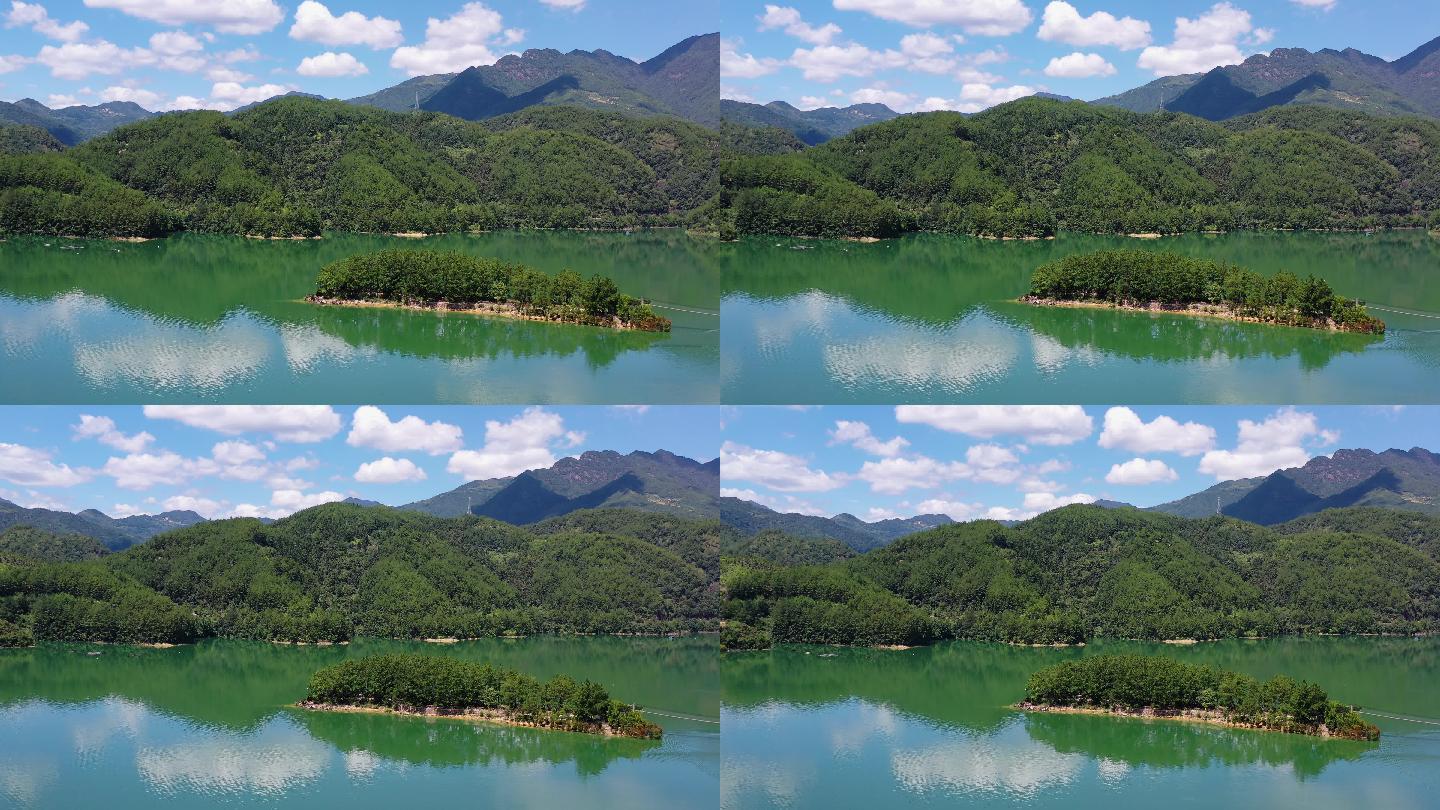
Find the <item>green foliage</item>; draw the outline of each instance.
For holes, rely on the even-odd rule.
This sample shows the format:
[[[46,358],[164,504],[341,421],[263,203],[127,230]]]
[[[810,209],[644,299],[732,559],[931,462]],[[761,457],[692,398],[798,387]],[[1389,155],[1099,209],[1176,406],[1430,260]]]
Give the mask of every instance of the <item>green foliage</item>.
[[[1440,567],[1432,517],[1404,515],[1387,520],[1375,510],[1332,510],[1275,530],[1228,518],[1185,519],[1159,513],[1075,505],[1052,511],[1010,528],[988,520],[951,525],[913,534],[858,557],[817,565],[781,565],[755,556],[722,558],[723,617],[770,634],[775,642],[856,643],[921,643],[940,638],[970,638],[1029,644],[1077,643],[1093,637],[1156,639],[1241,637],[1312,633],[1426,633],[1440,628]]]
[[[604,687],[589,681],[578,683],[568,676],[558,675],[545,682],[520,672],[462,660],[414,654],[394,654],[346,660],[318,671],[310,678],[305,703],[333,706],[382,707],[404,712],[423,712],[431,708],[441,714],[462,715],[472,710],[489,710],[506,719],[558,730],[595,733],[609,732],[629,737],[660,738],[662,731],[631,706],[611,698]]]
[[[29,623],[29,632],[12,627],[8,634],[12,640],[28,636],[45,641],[96,641],[118,643],[186,643],[200,636],[203,629],[193,616],[173,601],[97,561],[62,564],[0,565],[0,602],[6,606],[0,613],[23,617]]]
[[[1434,158],[1440,145],[1440,124],[1419,118],[1380,118],[1361,113],[1289,106],[1220,124],[1170,112],[1142,113],[1084,103],[1028,98],[991,108],[972,117],[949,112],[909,115],[856,130],[843,137],[782,159],[736,156],[722,173],[725,199],[740,233],[885,236],[870,218],[829,218],[814,210],[815,193],[786,187],[800,177],[824,178],[824,187],[859,210],[885,211],[895,227],[1005,237],[1041,237],[1060,229],[1113,233],[1167,233],[1244,228],[1354,228],[1422,225],[1440,206],[1440,171]]]
[[[0,532],[0,556],[17,556],[43,562],[70,562],[98,558],[110,552],[105,546],[93,538],[83,535],[70,533],[60,534],[17,524]]]
[[[396,249],[349,257],[323,267],[317,279],[316,297],[349,301],[381,300],[430,306],[443,302],[456,307],[471,307],[480,303],[512,305],[524,314],[559,321],[623,326],[650,331],[670,331],[671,321],[655,314],[647,303],[621,293],[613,280],[597,274],[584,283],[568,269],[553,277],[528,266],[453,252]]]
[[[0,233],[30,233],[81,236],[153,237],[166,235],[176,229],[177,221],[167,210],[144,194],[124,186],[64,155],[40,153],[36,154],[0,154]]]
[[[63,151],[64,145],[46,130],[38,126],[0,123],[0,153],[18,154]]]
[[[756,558],[784,565],[821,565],[846,559],[855,556],[855,552],[839,540],[824,538],[797,537],[778,530],[771,529],[746,537],[737,533],[726,537],[721,546],[721,553],[727,557],[744,558]]]
[[[1326,281],[1311,275],[1302,280],[1285,270],[1268,277],[1236,265],[1168,253],[1133,250],[1109,250],[1083,254],[1073,254],[1034,270],[1028,297],[1045,301],[1098,301],[1119,305],[1147,307],[1156,303],[1169,308],[1204,304],[1268,322],[1372,333],[1384,332],[1384,324],[1366,312],[1363,304],[1337,295]]]
[[[722,204],[730,209],[734,227],[740,233],[771,233],[818,237],[860,236],[869,237],[895,236],[902,231],[902,216],[894,204],[799,155],[767,155],[724,160],[721,166]]]
[[[1024,701],[1033,705],[1090,708],[1136,712],[1147,709],[1167,713],[1201,710],[1218,712],[1226,721],[1292,733],[1323,734],[1353,739],[1377,740],[1379,729],[1363,720],[1354,708],[1332,701],[1320,686],[1278,675],[1265,683],[1243,674],[1194,665],[1159,656],[1117,655],[1096,655],[1052,665],[1030,675]]]

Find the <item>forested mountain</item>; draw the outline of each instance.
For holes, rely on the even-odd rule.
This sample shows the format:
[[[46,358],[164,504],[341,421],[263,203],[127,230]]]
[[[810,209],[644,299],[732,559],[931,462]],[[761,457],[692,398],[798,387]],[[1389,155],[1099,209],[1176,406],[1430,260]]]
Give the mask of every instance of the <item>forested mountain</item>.
[[[110,131],[118,126],[156,116],[131,101],[114,101],[92,106],[79,105],[58,109],[52,109],[33,99],[26,98],[16,102],[0,102],[0,123],[35,126],[45,130],[62,143],[68,146],[77,144]]]
[[[11,526],[0,532],[0,562],[30,560],[45,562],[71,562],[102,557],[111,550],[92,537],[75,533],[57,533],[26,526]]]
[[[439,232],[502,227],[610,227],[687,224],[716,191],[717,134],[674,118],[641,119],[574,108],[537,109],[493,122],[472,123],[436,113],[392,113],[373,108],[290,95],[231,116],[209,111],[170,114],[124,127],[58,155],[0,156],[0,231],[157,237],[175,229],[280,236],[317,234],[322,230]]]
[[[329,504],[308,509],[268,525],[253,519],[216,520],[162,534],[141,545],[94,560],[50,564],[10,557],[0,565],[0,635],[54,640],[183,641],[210,634],[276,640],[340,640],[356,635],[403,637],[477,636],[545,632],[670,632],[713,628],[717,610],[713,563],[706,560],[715,523],[611,514],[575,517],[572,524],[552,523],[533,531],[481,517],[442,518],[384,507]]]
[[[1440,518],[1379,510],[1332,510],[1272,529],[1225,517],[1192,520],[1152,512],[1075,505],[1055,510],[1009,528],[991,520],[949,525],[908,536],[856,558],[821,566],[782,566],[727,560],[721,579],[726,592],[727,646],[787,642],[913,644],[958,636],[1025,643],[1075,642],[1094,637],[1169,639],[1324,632],[1433,632],[1440,628],[1440,561],[1436,556]]]
[[[1029,97],[968,116],[950,112],[915,114],[862,128],[799,154],[732,156],[721,162],[722,200],[736,232],[823,236],[892,236],[914,229],[997,236],[1038,237],[1063,229],[1097,232],[1176,232],[1246,228],[1346,228],[1425,225],[1440,211],[1440,122],[1420,117],[1383,117],[1313,106],[1285,106],[1219,123],[1171,112],[1137,113],[1112,107]]]
[[[1418,447],[1408,451],[1392,449],[1377,453],[1366,449],[1340,450],[1329,456],[1317,456],[1300,467],[1280,470],[1263,477],[1224,482],[1184,499],[1152,507],[1156,511],[1191,517],[1215,514],[1217,505],[1221,514],[1268,526],[1329,509],[1368,506],[1440,515],[1440,455]]]
[[[840,541],[850,548],[862,552],[884,545],[901,536],[955,522],[946,515],[930,514],[868,522],[844,513],[831,518],[779,512],[754,502],[732,497],[722,497],[719,501],[720,520],[745,537],[769,530],[775,530],[801,538],[828,538]]]
[[[472,513],[516,524],[532,523],[583,509],[608,508],[629,508],[695,518],[714,519],[719,483],[717,461],[703,463],[662,450],[653,453],[638,451],[623,455],[613,451],[588,451],[577,457],[561,459],[549,468],[526,471],[514,477],[469,482],[448,492],[399,508],[448,517]]]
[[[122,549],[145,540],[161,532],[193,525],[205,519],[198,514],[189,510],[170,511],[154,515],[137,515],[116,519],[94,509],[73,513],[41,508],[26,508],[0,498],[0,529],[23,526],[60,534],[80,534],[98,541],[111,550]]]
[[[727,99],[721,99],[720,104],[720,116],[724,121],[751,128],[777,128],[791,133],[807,145],[815,145],[846,134],[860,127],[893,119],[900,115],[883,104],[875,103],[856,104],[845,107],[823,107],[804,111],[783,101],[773,101],[764,105]]]
[[[21,124],[0,124],[0,153],[25,154],[63,151],[65,145],[40,126]]]
[[[370,105],[393,111],[424,110],[442,112],[469,120],[479,120],[539,105],[572,105],[642,116],[670,115],[712,127],[720,121],[717,103],[719,80],[719,34],[707,34],[688,38],[642,63],[601,50],[560,52],[553,49],[533,49],[503,57],[491,65],[470,67],[459,73],[417,77],[390,88],[349,100],[354,104]]]
[[[1433,39],[1405,56],[1390,62],[1351,48],[1311,52],[1302,48],[1278,48],[1267,54],[1257,54],[1236,65],[1217,67],[1206,73],[1165,77],[1138,88],[1095,101],[1140,112],[1163,110],[1187,113],[1212,120],[1222,120],[1282,105],[1320,105],[1381,115],[1440,115],[1440,38]]]
[[[743,535],[726,525],[727,531],[721,540],[720,553],[730,564],[754,564],[758,561],[790,566],[799,565],[821,565],[848,559],[856,555],[855,550],[838,540],[821,537],[804,537],[791,535],[776,529],[768,529],[749,536]]]

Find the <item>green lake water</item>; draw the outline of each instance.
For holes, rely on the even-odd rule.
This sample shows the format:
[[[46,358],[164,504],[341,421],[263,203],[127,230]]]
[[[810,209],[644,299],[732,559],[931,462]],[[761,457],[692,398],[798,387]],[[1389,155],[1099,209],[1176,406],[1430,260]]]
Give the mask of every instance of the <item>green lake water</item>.
[[[789,645],[772,651],[724,654],[721,665],[724,736],[721,808],[948,807],[1005,808],[1268,808],[1410,810],[1433,808],[1440,793],[1440,639],[1356,638],[1294,638],[1210,643],[1188,647],[1140,642],[1099,642],[1080,649],[1026,648],[979,642],[955,642],[903,651]],[[1179,722],[1080,715],[1026,715],[1007,707],[1022,697],[1028,673],[1066,658],[1106,652],[1162,654],[1266,677],[1282,674],[1318,682],[1335,698],[1392,717],[1369,716],[1383,731],[1379,743],[1362,743]]]
[[[0,244],[0,401],[14,403],[252,402],[631,403],[716,402],[719,388],[719,275],[713,240],[697,240],[677,231],[644,231],[631,234],[540,231],[438,236],[417,240],[375,235],[332,234],[318,241],[272,241],[190,234],[136,244],[23,236]],[[612,276],[624,292],[650,299],[674,325],[669,335],[458,314],[313,306],[304,302],[322,265],[349,255],[396,247],[454,250],[526,263],[553,274],[563,269]]]
[[[1243,232],[1146,240],[1067,233],[1048,241],[998,241],[925,234],[871,243],[755,237],[722,248],[722,398],[727,403],[1053,402],[1394,404],[1440,399],[1440,239],[1418,230],[1373,233]],[[1284,269],[1324,277],[1343,295],[1365,300],[1389,328],[1384,338],[1171,315],[1019,305],[1034,267],[1069,254],[1117,247],[1170,251],[1237,263],[1268,274]]]
[[[393,808],[397,807],[638,808],[713,807],[719,791],[720,741],[717,724],[719,705],[717,642],[711,638],[534,637],[520,640],[484,640],[440,647],[416,642],[365,640],[339,647],[280,646],[254,642],[216,641],[170,649],[69,645],[0,651],[0,808],[209,808],[216,807]],[[487,661],[547,678],[559,672],[604,683],[615,697],[678,717],[651,715],[666,731],[660,742],[499,726],[459,720],[308,712],[286,707],[303,697],[310,673],[347,656],[416,649],[429,653]]]

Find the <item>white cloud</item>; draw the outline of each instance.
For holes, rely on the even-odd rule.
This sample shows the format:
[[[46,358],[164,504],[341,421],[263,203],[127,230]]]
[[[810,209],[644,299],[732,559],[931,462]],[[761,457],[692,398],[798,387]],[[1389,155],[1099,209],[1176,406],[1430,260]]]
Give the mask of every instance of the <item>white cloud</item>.
[[[902,405],[895,408],[896,420],[902,423],[927,425],[944,431],[988,439],[1003,435],[1019,435],[1029,442],[1044,445],[1069,445],[1088,437],[1093,429],[1093,419],[1079,405],[950,405]]]
[[[318,77],[358,76],[369,73],[368,68],[355,57],[347,52],[326,52],[319,55],[303,58],[295,71],[300,75]]]
[[[867,87],[859,89],[852,93],[850,97],[851,103],[875,103],[882,104],[899,112],[911,111],[915,105],[915,97],[909,94],[888,89]]]
[[[375,461],[361,464],[353,476],[356,481],[366,483],[394,483],[406,481],[421,481],[427,478],[426,472],[408,459],[398,459],[386,456]]]
[[[156,453],[134,453],[121,457],[110,457],[101,469],[102,473],[113,478],[116,486],[126,489],[146,489],[158,485],[178,485],[187,481],[196,474],[196,462],[169,450],[163,450]]]
[[[822,96],[812,96],[806,95],[801,97],[795,105],[798,108],[804,110],[812,110],[823,107],[833,106],[829,98]]]
[[[869,13],[877,17],[920,27],[936,25],[957,26],[969,34],[988,36],[1005,36],[1018,32],[1030,23],[1033,15],[1021,0],[914,0],[834,0],[834,7],[838,10],[860,11]]]
[[[72,426],[75,439],[93,438],[106,445],[129,453],[140,452],[150,443],[154,441],[154,435],[144,431],[129,436],[118,430],[113,420],[109,417],[80,414],[80,423]]]
[[[840,45],[823,45],[808,49],[796,49],[789,60],[789,64],[801,70],[805,80],[828,82],[844,77],[859,77],[868,76],[878,71],[902,67],[908,59],[902,54],[895,50],[876,51],[854,42]]]
[[[283,489],[272,491],[271,504],[277,510],[281,510],[288,514],[297,511],[322,504],[344,500],[345,496],[339,492],[329,491],[308,494],[293,490]]]
[[[1162,415],[1147,423],[1128,407],[1118,406],[1107,410],[1101,435],[1098,441],[1099,446],[1109,449],[1122,449],[1137,453],[1171,452],[1186,456],[1197,455],[1213,448],[1217,434],[1212,427],[1194,422],[1180,423],[1171,417]]]
[[[973,519],[983,512],[984,506],[979,503],[968,503],[941,498],[922,501],[917,506],[917,514],[944,514],[958,521],[967,521]]]
[[[1050,492],[1029,492],[1024,495],[1022,507],[1033,515],[1068,505],[1093,503],[1096,499],[1093,495],[1082,493],[1060,496]]]
[[[541,3],[555,9],[576,12],[581,10],[585,7],[587,0],[540,0]]]
[[[463,446],[463,432],[461,427],[439,421],[427,422],[411,414],[392,422],[384,411],[374,406],[362,406],[355,411],[352,422],[352,428],[346,439],[347,444],[357,447],[368,447],[387,452],[422,452],[432,455],[454,452]]]
[[[977,112],[999,104],[1034,95],[1036,91],[1035,87],[1024,85],[1015,85],[999,87],[984,83],[967,83],[962,84],[959,102],[955,105],[955,109],[964,112]]]
[[[169,56],[175,56],[202,51],[204,46],[198,39],[183,31],[167,31],[154,34],[149,38],[150,50],[158,54]]]
[[[794,8],[767,4],[763,15],[758,16],[760,30],[783,29],[785,33],[815,45],[827,44],[836,36],[842,32],[840,27],[832,22],[817,27],[804,22],[799,11]]]
[[[0,54],[0,74],[18,71],[33,61],[32,59],[19,55],[6,55]],[[52,95],[51,98],[64,98],[69,99],[74,97]]]
[[[212,448],[212,457],[221,464],[228,465],[244,465],[265,459],[265,452],[258,447],[248,442],[241,440],[227,440],[215,444]]]
[[[254,103],[260,102],[289,92],[291,88],[283,85],[268,83],[256,86],[248,86],[235,82],[217,82],[212,85],[210,96],[210,104],[219,109],[227,110]]]
[[[156,92],[142,88],[126,86],[108,86],[99,93],[100,101],[126,101],[133,102],[147,109],[156,109],[164,103],[164,97]]]
[[[473,480],[512,476],[528,470],[552,466],[557,461],[551,447],[557,444],[574,446],[584,435],[565,430],[563,420],[559,415],[537,406],[527,409],[510,421],[487,420],[485,442],[480,450],[461,450],[453,454],[447,464],[447,471]]]
[[[740,52],[741,43],[736,40],[722,39],[720,56],[721,72],[722,77],[736,79],[751,79],[770,74],[779,69],[783,63],[779,60],[767,57],[759,58],[747,53]],[[734,95],[727,95],[726,98],[734,98]]]
[[[88,481],[91,476],[89,471],[72,469],[67,464],[52,462],[52,453],[18,444],[0,443],[0,479],[25,486],[70,487]]]
[[[903,37],[900,44],[900,50],[909,60],[909,68],[923,72],[937,74],[946,74],[956,69],[957,61],[949,55],[955,50],[949,39],[930,33],[916,33]]]
[[[289,34],[292,39],[311,41],[333,46],[356,45],[366,45],[375,49],[395,48],[403,42],[401,25],[398,21],[379,16],[369,17],[355,11],[346,12],[337,16],[332,14],[327,6],[314,0],[306,0],[297,7]]]
[[[212,82],[234,82],[241,83],[252,81],[255,77],[249,73],[224,66],[213,66],[206,71],[205,77]]]
[[[739,489],[722,487],[720,493],[722,497],[731,497],[758,503],[779,512],[799,514],[813,516],[829,516],[829,513],[810,502],[790,495],[780,496],[769,496],[758,493],[752,489]]]
[[[90,28],[83,20],[63,24],[49,17],[47,9],[43,5],[12,0],[10,12],[6,16],[5,28],[28,26],[41,35],[63,42],[73,42],[79,40]]]
[[[205,517],[212,518],[222,513],[228,504],[226,502],[198,496],[184,495],[177,495],[166,498],[161,505],[163,511],[193,511]],[[116,510],[120,508],[124,504],[116,504]],[[130,512],[134,514],[139,512]]]
[[[305,443],[323,441],[338,433],[342,426],[341,416],[329,405],[148,405],[143,407],[145,416],[154,419],[168,419],[178,421],[187,426],[211,430],[228,435],[238,435],[244,433],[266,433],[280,441]]]
[[[492,64],[499,57],[487,46],[486,42],[505,35],[502,15],[479,2],[469,2],[448,19],[427,18],[426,40],[420,45],[399,47],[393,52],[390,62],[392,67],[406,71],[410,76],[461,71],[471,66]]]
[[[843,477],[810,468],[804,459],[778,451],[757,449],[727,441],[721,447],[721,479],[753,482],[781,492],[820,492],[832,490],[844,485]]]
[[[948,481],[971,477],[974,471],[966,464],[959,462],[943,462],[924,456],[910,458],[894,458],[865,462],[855,477],[868,483],[873,492],[892,495],[898,495],[910,489],[929,489],[937,487]]]
[[[1315,414],[1285,407],[1261,422],[1239,420],[1239,440],[1235,450],[1211,450],[1201,458],[1199,472],[1212,475],[1219,481],[1267,475],[1277,470],[1303,465],[1311,456],[1304,447],[1306,443],[1328,445],[1338,442],[1339,433],[1320,428]]]
[[[272,0],[83,0],[86,7],[115,9],[131,16],[168,25],[198,24],[213,26],[218,32],[249,35],[263,33],[275,27],[284,17],[282,9]]]
[[[1251,32],[1252,26],[1250,13],[1225,2],[1219,2],[1197,18],[1176,17],[1174,42],[1168,46],[1151,46],[1144,49],[1138,60],[1138,66],[1150,70],[1157,76],[1161,76],[1208,71],[1214,67],[1239,63],[1245,59],[1237,44],[1242,36]]]
[[[1118,18],[1108,12],[1098,11],[1084,18],[1072,4],[1058,1],[1048,3],[1044,11],[1042,24],[1037,33],[1038,38],[1049,41],[1058,41],[1072,46],[1083,47],[1108,45],[1124,50],[1143,47],[1151,42],[1149,22],[1130,17]]]
[[[66,94],[50,94],[47,98],[47,105],[53,109],[58,109],[77,105],[81,103],[77,96]],[[0,57],[0,65],[3,65],[3,57]],[[0,73],[5,72],[0,69]]]
[[[1115,67],[1098,54],[1074,52],[1065,56],[1052,58],[1044,69],[1045,75],[1062,78],[1083,78],[1114,75],[1117,71]]]
[[[96,40],[91,42],[75,42],[57,46],[46,45],[41,48],[35,60],[48,67],[53,77],[74,80],[83,79],[92,74],[113,75],[132,67],[156,64],[156,55],[144,48],[125,49],[105,40]]]
[[[1105,482],[1121,485],[1145,485],[1160,482],[1176,481],[1178,474],[1161,460],[1148,460],[1137,457],[1126,462],[1112,465],[1105,477]]]
[[[905,438],[898,436],[883,442],[874,436],[868,424],[857,421],[838,420],[830,434],[833,443],[847,443],[865,452],[884,457],[894,457],[910,444]]]
[[[1320,9],[1326,11],[1331,10],[1336,4],[1336,0],[1291,0],[1292,3],[1303,7]]]

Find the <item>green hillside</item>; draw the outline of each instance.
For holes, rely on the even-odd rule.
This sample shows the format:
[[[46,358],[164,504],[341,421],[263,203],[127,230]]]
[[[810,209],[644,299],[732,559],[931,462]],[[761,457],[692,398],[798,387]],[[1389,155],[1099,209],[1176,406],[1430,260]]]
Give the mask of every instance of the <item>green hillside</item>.
[[[1107,233],[1176,232],[1246,228],[1350,228],[1423,225],[1440,209],[1440,189],[1434,182],[1440,122],[1416,117],[1383,117],[1325,108],[1285,107],[1217,123],[1173,112],[1137,113],[1119,108],[1029,97],[970,116],[949,112],[909,115],[861,129],[795,155],[731,156],[722,162],[722,201],[737,233],[773,233],[806,236],[890,236],[913,229],[1007,237],[1043,237],[1062,229]]]
[[[914,534],[856,558],[826,565],[785,567],[728,560],[721,577],[725,590],[724,614],[735,636],[752,641],[882,644],[919,644],[947,638],[975,638],[1021,643],[1075,643],[1094,637],[1161,639],[1309,633],[1428,633],[1440,628],[1440,558],[1435,557],[1440,518],[1331,511],[1275,530],[1223,517],[1194,520],[1140,510],[1069,506],[1010,527],[987,520],[953,525]]]

